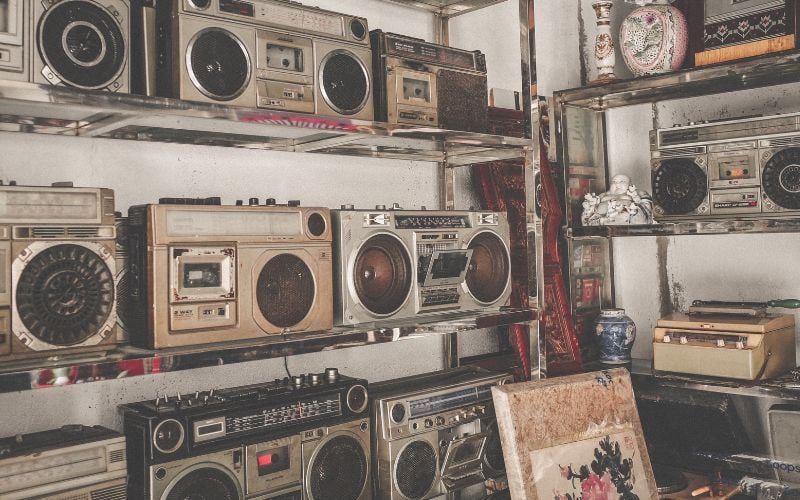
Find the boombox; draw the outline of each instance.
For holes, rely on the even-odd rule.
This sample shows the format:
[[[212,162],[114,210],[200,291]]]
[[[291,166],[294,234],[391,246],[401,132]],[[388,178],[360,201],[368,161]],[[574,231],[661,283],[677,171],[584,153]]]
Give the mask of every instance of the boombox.
[[[206,201],[214,205],[183,205],[178,203],[191,200],[162,200],[165,204],[136,206],[130,209],[131,265],[135,290],[131,299],[136,333],[145,333],[132,339],[134,343],[152,348],[160,348],[259,338],[264,336],[306,331],[329,330],[332,326],[332,254],[329,210],[324,208],[299,208],[296,201],[290,206],[274,206],[274,200],[268,200],[271,206],[260,206],[254,198],[251,206],[220,206],[217,198]]]
[[[112,349],[116,341],[114,195],[112,190],[96,188],[0,186],[0,265],[2,280],[0,287],[0,361],[31,357],[47,357],[59,354]]]
[[[337,324],[348,325],[387,319],[409,318],[421,314],[496,308],[507,305],[510,293],[509,225],[505,214],[489,212],[387,210],[383,205],[373,210],[353,210],[351,205],[333,212],[336,247],[334,253],[336,272],[335,317]]]
[[[58,429],[0,439],[0,498],[7,500],[41,499],[46,500],[100,499],[107,500],[126,500],[127,471],[125,438],[121,434],[99,426],[89,427],[78,425],[69,425]]]
[[[374,30],[371,34],[372,41],[376,116],[377,120],[397,124],[415,125],[484,133],[488,131],[488,93],[487,72],[485,56],[479,51],[467,51],[425,42],[419,39]]]
[[[371,84],[371,53],[367,19],[302,6],[296,3],[277,0],[184,0],[156,2],[155,54],[148,54],[149,66],[155,66],[156,92],[161,96],[200,101],[369,120],[373,119]]]
[[[513,378],[507,374],[490,372],[473,367],[462,367],[456,369],[414,376],[371,385],[373,428],[373,467],[375,471],[376,498],[390,500],[423,500],[449,493],[454,498],[465,498],[457,494],[477,486],[484,495],[466,497],[485,498],[484,480],[505,476],[505,465],[492,402],[491,387],[512,382]]]
[[[129,499],[166,500],[178,498],[308,500],[368,500],[372,498],[370,459],[370,430],[368,412],[367,382],[339,375],[337,369],[326,369],[324,373],[303,375],[273,382],[217,391],[206,391],[183,397],[163,398],[122,406],[130,467]]]
[[[5,79],[28,81],[41,84],[64,85],[81,89],[120,91],[128,91],[130,86],[130,3],[125,0],[105,0],[101,2],[92,0],[7,0],[0,5],[0,75]]]
[[[710,218],[773,218],[800,215],[800,113],[774,116],[747,118],[661,129],[651,132],[653,198],[656,202],[655,215],[658,220],[698,220]]]

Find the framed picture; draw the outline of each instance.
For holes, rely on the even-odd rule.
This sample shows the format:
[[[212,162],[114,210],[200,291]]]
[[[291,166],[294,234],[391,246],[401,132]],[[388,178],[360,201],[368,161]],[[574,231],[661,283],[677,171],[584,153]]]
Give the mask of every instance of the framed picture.
[[[601,498],[649,499],[658,498],[657,489],[634,399],[630,376],[625,368],[524,383],[493,387],[493,396],[512,498],[516,500],[577,500]]]

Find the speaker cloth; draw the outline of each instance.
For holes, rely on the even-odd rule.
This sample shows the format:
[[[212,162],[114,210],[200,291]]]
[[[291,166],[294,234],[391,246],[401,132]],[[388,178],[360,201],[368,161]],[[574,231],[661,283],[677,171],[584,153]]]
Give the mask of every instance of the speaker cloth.
[[[670,159],[663,162],[654,174],[652,180],[653,196],[658,205],[662,207],[665,213],[669,215],[678,215],[690,213],[698,208],[706,198],[708,191],[708,185],[706,173],[693,161],[689,159]]]
[[[309,477],[308,486],[313,500],[357,500],[366,485],[368,469],[367,458],[361,444],[353,437],[344,435],[335,437],[326,442],[318,451],[308,470]]]
[[[762,183],[764,191],[769,198],[782,208],[795,210],[800,209],[800,148],[787,148],[776,153],[765,165],[762,172]]]
[[[484,454],[484,464],[494,473],[499,473],[505,470],[505,465],[503,451],[501,445],[501,441],[496,421],[493,421],[488,427],[486,431],[487,437]]]
[[[167,496],[165,500],[238,500],[241,498],[238,493],[239,489],[232,478],[220,470],[213,468],[201,468],[191,472],[180,479]]]
[[[41,56],[45,63],[65,84],[86,89],[97,89],[107,87],[121,75],[126,63],[126,54],[125,39],[118,23],[108,10],[88,0],[63,0],[45,12],[39,24],[38,30],[39,48]]]
[[[362,305],[372,313],[386,315],[394,312],[402,306],[411,289],[412,281],[412,270],[410,256],[400,241],[394,237],[384,234],[371,236],[361,247],[355,259],[353,279],[357,296]]]
[[[114,278],[108,266],[98,255],[83,246],[64,244],[54,246],[39,253],[26,265],[18,280],[15,298],[16,311],[24,325],[32,335],[43,342],[58,346],[68,346],[82,343],[99,331],[109,318],[115,301]]]
[[[510,260],[506,247],[499,236],[490,232],[483,232],[474,237],[467,248],[473,250],[472,256],[465,279],[468,289],[475,299],[483,303],[492,303],[499,300],[506,288],[509,276]]]
[[[269,323],[282,328],[286,328],[299,324],[309,313],[314,303],[316,290],[313,274],[310,268],[299,257],[289,254],[281,254],[269,260],[258,275],[256,295],[260,312]]]
[[[224,101],[231,100],[241,95],[249,82],[250,76],[250,62],[245,47],[237,37],[228,31],[217,28],[209,28],[199,33],[190,44],[189,49],[188,61],[189,71],[195,84],[201,92],[213,99]]]
[[[369,76],[364,66],[354,54],[347,51],[341,50],[333,52],[326,57],[321,64],[320,72],[322,93],[327,103],[337,112],[347,115],[355,114],[363,109],[369,96]]]
[[[397,458],[395,466],[395,482],[399,491],[406,497],[412,500],[423,498],[431,489],[436,478],[437,464],[436,454],[431,444],[425,441],[414,441],[407,445]]]

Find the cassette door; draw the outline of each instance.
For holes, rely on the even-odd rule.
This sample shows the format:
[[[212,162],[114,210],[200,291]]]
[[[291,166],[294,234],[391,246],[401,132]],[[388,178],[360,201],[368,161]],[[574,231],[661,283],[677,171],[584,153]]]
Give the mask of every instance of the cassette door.
[[[2,0],[0,4],[0,76],[4,79],[27,81],[29,77],[29,29],[30,3],[24,0]]]

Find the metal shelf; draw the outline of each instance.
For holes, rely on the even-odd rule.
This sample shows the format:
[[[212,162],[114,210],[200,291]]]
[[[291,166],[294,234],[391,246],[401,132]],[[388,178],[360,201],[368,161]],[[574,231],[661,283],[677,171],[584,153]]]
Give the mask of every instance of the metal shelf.
[[[383,1],[403,5],[407,7],[428,11],[443,17],[455,17],[459,15],[478,10],[494,5],[505,2],[507,0],[381,0]]]
[[[117,378],[124,378],[260,360],[361,346],[385,343],[431,335],[440,335],[529,322],[538,318],[534,309],[509,309],[490,312],[442,314],[396,321],[389,327],[383,324],[366,323],[352,327],[337,327],[330,331],[268,337],[258,341],[209,345],[153,351],[124,346],[105,354],[57,357],[14,363],[4,363],[0,369],[0,393],[86,383]]]
[[[760,219],[756,220],[736,219],[709,221],[667,223],[650,225],[612,226],[593,226],[566,228],[566,234],[567,238],[590,237],[619,237],[652,236],[695,235],[758,233],[791,233],[800,232],[800,218],[788,218],[784,219]]]
[[[293,152],[301,152],[436,162],[446,162],[448,166],[460,166],[493,161],[523,158],[532,147],[529,139],[428,128],[417,128],[364,121],[190,102],[178,100],[101,92],[78,91],[70,88],[0,81],[0,131],[204,145]]]
[[[794,52],[761,56],[718,65],[684,70],[663,75],[616,81],[611,83],[556,92],[555,99],[565,105],[600,111],[611,108],[676,99],[681,99],[725,92],[763,87],[800,81],[800,52]]]

